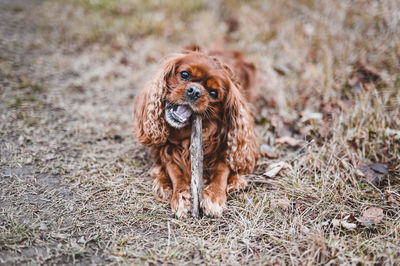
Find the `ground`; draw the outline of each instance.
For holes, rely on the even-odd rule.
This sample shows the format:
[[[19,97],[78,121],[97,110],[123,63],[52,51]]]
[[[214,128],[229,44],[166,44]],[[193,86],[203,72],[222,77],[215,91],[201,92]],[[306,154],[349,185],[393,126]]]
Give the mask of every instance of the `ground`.
[[[209,1],[62,0],[46,1],[0,0],[0,264],[206,264],[400,264],[400,258],[400,60],[400,5],[398,1],[319,1],[315,0],[251,1],[247,2],[231,0]],[[162,57],[192,43],[211,48],[222,40],[227,48],[242,50],[259,67],[261,94],[253,107],[262,154],[254,174],[248,175],[249,187],[244,191],[229,195],[226,210],[222,218],[175,219],[168,204],[155,198],[151,190],[151,158],[148,150],[132,138],[132,104],[134,96],[157,68]]]

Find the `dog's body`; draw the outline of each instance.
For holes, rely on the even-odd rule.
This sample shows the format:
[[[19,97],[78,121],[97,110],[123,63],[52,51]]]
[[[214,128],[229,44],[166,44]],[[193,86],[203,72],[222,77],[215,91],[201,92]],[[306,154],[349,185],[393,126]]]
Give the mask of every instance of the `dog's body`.
[[[172,209],[178,217],[186,216],[190,208],[190,181],[191,177],[190,156],[191,117],[192,113],[200,114],[203,118],[203,152],[204,184],[202,208],[207,215],[220,216],[225,206],[226,198],[226,193],[246,186],[246,182],[240,175],[253,171],[258,155],[253,119],[247,103],[255,98],[256,69],[254,64],[245,61],[241,52],[235,51],[216,51],[202,52],[197,48],[188,50],[167,59],[163,67],[154,80],[136,97],[134,112],[136,122],[134,131],[137,139],[142,143],[151,147],[154,155],[154,166],[152,173],[154,180],[154,191],[162,198],[170,201]]]

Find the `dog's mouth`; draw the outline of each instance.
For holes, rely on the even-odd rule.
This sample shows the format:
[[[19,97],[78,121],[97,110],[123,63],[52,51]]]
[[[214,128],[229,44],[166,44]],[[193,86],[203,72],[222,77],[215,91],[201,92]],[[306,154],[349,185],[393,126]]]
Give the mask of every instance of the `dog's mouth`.
[[[172,126],[176,128],[181,128],[189,124],[191,115],[193,114],[193,110],[187,105],[176,105],[171,103],[167,103],[166,106],[167,111],[166,112],[166,121]]]

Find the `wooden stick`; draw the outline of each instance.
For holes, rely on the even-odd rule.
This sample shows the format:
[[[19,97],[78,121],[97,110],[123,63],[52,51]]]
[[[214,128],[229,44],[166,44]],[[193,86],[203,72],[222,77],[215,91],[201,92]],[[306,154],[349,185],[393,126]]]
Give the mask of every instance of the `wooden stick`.
[[[200,115],[194,114],[194,118],[192,124],[191,142],[190,147],[191,169],[191,186],[192,208],[192,216],[196,218],[200,218],[200,205],[202,198],[203,174],[203,153],[202,130],[202,119]]]

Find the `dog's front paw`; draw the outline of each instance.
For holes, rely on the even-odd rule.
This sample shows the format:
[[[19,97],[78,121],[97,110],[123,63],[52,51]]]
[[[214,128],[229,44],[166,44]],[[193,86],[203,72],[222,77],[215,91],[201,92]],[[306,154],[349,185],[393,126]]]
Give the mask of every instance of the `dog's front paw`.
[[[154,178],[153,183],[153,193],[159,197],[161,199],[168,202],[170,200],[172,193],[172,184],[169,178],[166,174],[162,167],[159,165],[157,165],[152,169],[151,174]]]
[[[163,183],[160,179],[154,179],[153,184],[153,193],[163,200],[168,202],[168,201],[171,197],[172,193],[172,189],[170,185],[168,184]]]
[[[226,196],[226,192],[218,189],[213,189],[209,187],[203,191],[203,198],[201,204],[203,211],[206,215],[215,217],[219,217],[222,215],[224,208],[225,210]]]
[[[229,193],[240,190],[245,189],[247,186],[247,182],[244,178],[239,175],[235,175],[237,174],[230,176],[228,180],[227,191],[227,193]]]
[[[171,208],[172,210],[178,218],[185,217],[187,217],[187,215],[191,208],[191,198],[190,193],[187,189],[183,191],[174,193],[171,199]]]

